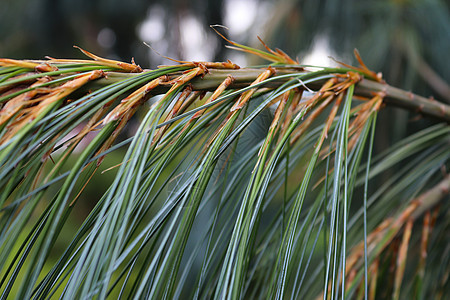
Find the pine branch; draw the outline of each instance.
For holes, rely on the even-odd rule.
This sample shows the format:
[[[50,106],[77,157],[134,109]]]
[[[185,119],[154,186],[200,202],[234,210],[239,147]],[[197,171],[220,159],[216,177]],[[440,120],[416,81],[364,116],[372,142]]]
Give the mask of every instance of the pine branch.
[[[348,222],[348,212],[368,140],[373,144],[377,113],[383,104],[399,107],[450,123],[450,107],[388,85],[375,73],[367,68],[357,54],[360,67],[320,68],[316,71],[306,70],[280,50],[261,51],[231,42],[234,46],[267,59],[275,64],[254,68],[240,68],[233,63],[187,62],[154,70],[142,70],[139,66],[101,58],[84,51],[92,60],[72,60],[24,61],[0,59],[0,205],[2,212],[0,223],[4,225],[0,250],[0,288],[6,287],[3,297],[18,286],[20,298],[44,298],[53,294],[69,275],[63,297],[104,297],[112,291],[131,289],[129,296],[139,298],[146,292],[157,298],[180,296],[180,291],[192,283],[185,275],[195,273],[190,258],[187,264],[182,263],[192,251],[188,245],[199,216],[207,205],[216,205],[212,198],[220,195],[215,216],[199,232],[208,242],[208,249],[198,279],[197,293],[208,285],[203,294],[237,298],[253,294],[253,290],[265,298],[271,293],[282,298],[290,293],[309,299],[319,286],[332,283],[331,295],[339,294],[339,281],[344,296],[345,287],[357,281],[345,277],[345,266],[351,263],[361,265],[361,255],[347,258],[347,246],[357,245],[359,239],[353,237],[354,221]],[[441,123],[401,141],[377,163],[377,174],[406,159],[413,160],[378,189],[373,198],[383,209],[371,209],[379,215],[377,222],[399,230],[407,218],[418,216],[447,196],[450,182],[448,175],[442,183],[417,198],[418,193],[429,186],[430,177],[448,164],[448,125]],[[49,272],[45,271],[48,258],[77,200],[106,154],[128,143],[127,150],[108,189],[87,218],[62,257]],[[229,180],[214,180],[214,173],[227,150],[239,145],[239,138],[252,131],[253,122],[265,112],[268,106],[278,106],[267,131],[235,162],[228,158],[224,169]],[[308,267],[320,233],[329,237],[326,256],[322,262],[326,271],[324,283],[316,280]],[[294,196],[283,199],[286,204],[276,216],[266,216],[265,209],[276,200],[279,183],[293,186]],[[119,143],[114,142],[139,108],[146,113],[133,137]],[[26,226],[36,208],[48,198],[46,193],[55,198],[30,232]],[[75,148],[93,130],[97,133],[79,155],[72,155]],[[415,199],[405,211],[402,201],[394,201],[402,191],[408,199]],[[260,221],[274,224],[269,233],[260,235]],[[289,174],[306,163],[307,167],[300,179]],[[47,174],[47,163],[56,150],[54,165]],[[62,184],[58,190],[47,189],[61,179]],[[313,282],[302,284],[304,277],[310,275]],[[174,192],[165,197],[159,194],[166,189]],[[305,252],[313,244],[307,264]],[[150,106],[143,104],[159,93]],[[369,184],[370,158],[365,184]],[[203,256],[194,250],[192,260]],[[75,258],[71,267],[67,268],[69,257]],[[402,270],[397,277],[399,283],[404,279]],[[70,164],[70,171],[62,174],[62,169]],[[69,156],[76,159],[75,165],[68,161]],[[323,178],[313,187],[314,178]],[[314,191],[319,186],[322,191],[316,196]],[[20,283],[15,277],[23,271]],[[18,238],[29,232],[25,241]],[[265,245],[279,245],[278,250]],[[66,140],[75,131],[79,133]]]

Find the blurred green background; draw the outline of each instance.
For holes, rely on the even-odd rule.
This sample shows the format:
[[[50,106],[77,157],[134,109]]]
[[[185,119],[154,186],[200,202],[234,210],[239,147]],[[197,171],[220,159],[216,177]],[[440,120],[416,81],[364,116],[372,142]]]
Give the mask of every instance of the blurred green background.
[[[0,57],[17,58],[42,58],[47,55],[58,57],[69,57],[82,56],[71,47],[77,45],[99,55],[129,61],[133,57],[142,67],[154,67],[158,64],[168,62],[144,45],[144,40],[160,53],[174,58],[188,60],[221,60],[230,58],[240,64],[247,63],[245,56],[227,50],[223,47],[225,43],[208,26],[212,24],[221,24],[229,27],[223,32],[236,42],[257,45],[256,35],[261,36],[270,46],[282,49],[292,56],[309,63],[333,64],[328,55],[347,62],[352,62],[352,50],[357,47],[368,66],[383,73],[384,78],[391,84],[420,94],[450,101],[448,86],[450,79],[450,3],[443,0],[341,0],[286,0],[282,1],[252,0],[172,0],[162,1],[128,0],[3,0],[0,12]]]

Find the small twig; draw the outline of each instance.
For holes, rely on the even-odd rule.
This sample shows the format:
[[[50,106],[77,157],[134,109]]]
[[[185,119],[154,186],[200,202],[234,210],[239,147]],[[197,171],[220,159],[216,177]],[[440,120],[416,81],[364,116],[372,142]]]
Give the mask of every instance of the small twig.
[[[393,295],[393,299],[399,299],[401,286],[405,269],[409,240],[410,240],[413,223],[413,219],[412,218],[407,221],[404,231],[401,245],[400,246],[399,253],[397,259],[397,266],[395,276],[395,285]]]

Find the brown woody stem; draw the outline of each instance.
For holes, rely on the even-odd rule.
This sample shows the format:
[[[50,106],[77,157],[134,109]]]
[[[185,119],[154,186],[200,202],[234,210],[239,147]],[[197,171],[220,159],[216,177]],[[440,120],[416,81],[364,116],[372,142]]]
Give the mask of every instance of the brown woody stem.
[[[357,85],[355,91],[355,95],[368,97],[372,97],[377,93],[382,93],[384,96],[384,104],[402,108],[450,123],[450,106],[438,101],[420,96],[386,84],[367,79],[362,79]],[[214,91],[228,76],[232,76],[233,82],[228,88],[235,89],[249,86],[265,69],[258,69],[245,68],[241,69],[208,69],[209,72],[202,77],[197,77],[191,80],[191,84],[194,90],[201,90]],[[129,76],[135,76],[135,74],[128,74],[108,72],[108,78],[99,80],[92,84],[101,85],[109,84],[113,81],[117,81],[125,78]],[[286,77],[272,80],[263,87],[275,88],[291,79],[292,78]],[[296,73],[297,75],[300,71],[295,69],[279,68],[275,68],[277,75],[282,75]],[[307,84],[308,88],[315,90],[319,89],[324,82],[317,81],[313,83]],[[156,88],[152,93],[159,94],[167,92],[170,86]],[[175,77],[180,74],[174,74]]]
[[[427,116],[450,122],[450,106],[438,101],[420,96],[389,85],[385,83],[381,83],[363,78],[358,84],[355,90],[356,95],[372,97],[374,93],[382,93],[385,95],[384,100],[384,104],[403,108],[420,113]],[[209,90],[213,90],[229,75],[233,76],[234,81],[230,88],[241,88],[247,86],[260,74],[265,70],[257,69],[239,69],[237,70],[215,70],[201,78],[195,78],[192,82],[194,89]],[[287,81],[287,77],[282,79],[273,81],[268,84],[269,87],[275,87]],[[280,75],[292,73],[292,70],[277,70],[277,75]],[[312,89],[320,88],[321,83],[307,84],[307,86]]]

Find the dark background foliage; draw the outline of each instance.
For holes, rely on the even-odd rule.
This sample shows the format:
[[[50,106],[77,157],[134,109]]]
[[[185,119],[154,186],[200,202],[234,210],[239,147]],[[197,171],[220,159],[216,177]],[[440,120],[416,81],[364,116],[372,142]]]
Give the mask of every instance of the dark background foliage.
[[[251,29],[237,34],[230,33],[231,38],[244,43],[255,43],[255,35],[260,35],[272,46],[280,48],[294,56],[298,54],[302,56],[311,50],[318,38],[325,39],[335,54],[350,63],[353,48],[358,48],[369,67],[381,72],[389,83],[425,95],[441,98],[428,75],[432,72],[446,82],[450,81],[450,62],[447,58],[450,51],[450,18],[448,1],[438,0],[406,0],[360,1],[352,0],[334,1],[326,0],[314,1],[310,0],[268,1],[256,0],[242,1],[253,5],[249,6],[236,5],[239,1],[224,0],[194,1],[171,0],[167,1],[119,0],[7,0],[2,3],[0,15],[0,56],[14,58],[41,58],[45,56],[72,57],[79,54],[72,49],[72,45],[77,45],[100,55],[117,58],[128,61],[133,57],[142,66],[149,67],[161,62],[160,58],[148,54],[150,50],[143,45],[139,29],[146,20],[152,19],[151,9],[157,7],[164,34],[162,38],[168,44],[164,47],[158,47],[158,43],[154,43],[156,49],[165,54],[172,54],[179,59],[184,59],[186,52],[182,44],[186,16],[193,16],[203,28],[203,33],[214,54],[203,59],[225,60],[224,41],[214,35],[208,25],[215,24],[233,25],[224,23],[230,15],[238,15],[240,9],[254,9],[258,15],[252,19]],[[197,44],[198,52],[206,45]],[[187,28],[194,31],[198,28]]]

